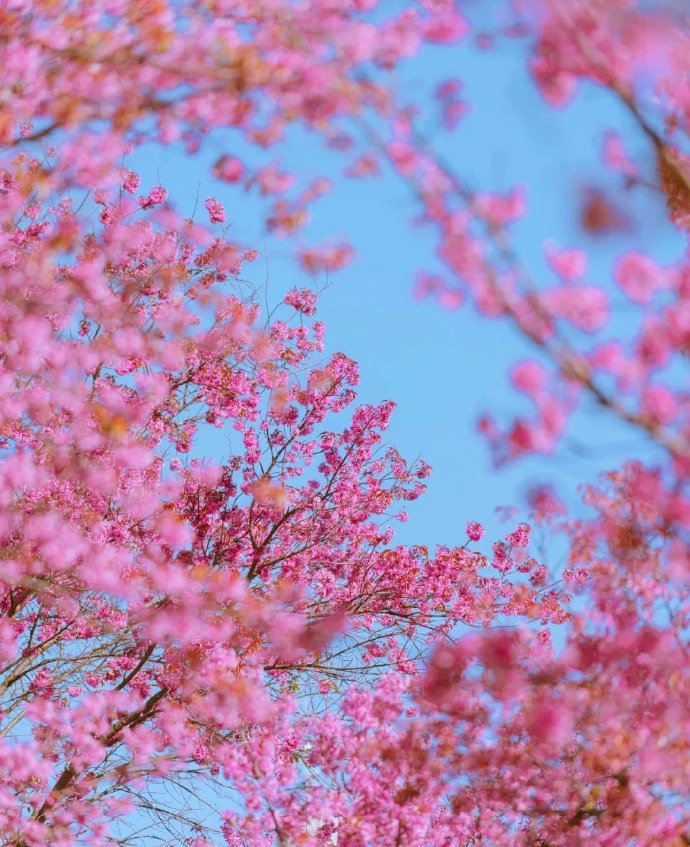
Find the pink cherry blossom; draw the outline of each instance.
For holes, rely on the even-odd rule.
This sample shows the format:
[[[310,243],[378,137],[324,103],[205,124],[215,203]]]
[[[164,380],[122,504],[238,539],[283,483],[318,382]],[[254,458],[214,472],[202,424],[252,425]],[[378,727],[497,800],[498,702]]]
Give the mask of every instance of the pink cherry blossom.
[[[484,533],[484,529],[480,523],[476,522],[470,522],[467,524],[466,531],[469,539],[475,541],[479,541],[483,537]]]
[[[635,252],[631,252],[620,258],[616,266],[615,273],[616,280],[633,302],[643,305],[649,303],[654,294],[659,290],[665,287],[666,281],[665,274],[645,255]]]
[[[223,223],[226,219],[225,210],[222,204],[214,198],[210,197],[206,199],[205,204],[204,204],[208,212],[210,221],[212,223]]]

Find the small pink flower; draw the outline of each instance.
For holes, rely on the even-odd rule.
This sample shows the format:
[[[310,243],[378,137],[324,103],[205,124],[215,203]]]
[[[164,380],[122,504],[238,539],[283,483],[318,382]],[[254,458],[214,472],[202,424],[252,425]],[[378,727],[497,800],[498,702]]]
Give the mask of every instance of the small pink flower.
[[[615,278],[618,283],[632,301],[641,305],[648,304],[656,292],[665,286],[666,278],[662,270],[648,257],[638,252],[632,252],[625,254],[618,262],[615,269]]]
[[[308,316],[315,314],[317,298],[315,294],[308,289],[292,289],[284,298],[284,302],[292,307],[297,311]]]
[[[461,290],[457,288],[445,288],[438,293],[438,300],[442,306],[450,311],[457,309],[463,304],[463,295]]]
[[[609,315],[608,299],[605,292],[599,288],[592,286],[564,286],[547,291],[544,296],[543,301],[547,307],[555,316],[563,318],[579,329],[588,332],[594,332],[602,328],[607,322]]]
[[[568,282],[572,282],[582,277],[586,270],[587,264],[587,256],[582,250],[574,249],[563,249],[559,248],[552,242],[547,242],[544,249],[547,262],[553,271],[564,280]]]
[[[261,169],[256,176],[256,181],[259,186],[262,195],[265,196],[272,194],[280,194],[289,190],[295,182],[295,178],[293,174],[282,172],[274,165],[268,165]]]
[[[469,26],[467,22],[461,15],[454,13],[450,13],[441,16],[435,17],[424,22],[422,26],[422,31],[426,40],[431,42],[443,44],[450,44],[455,42],[467,34],[469,30]]]
[[[528,394],[535,394],[540,391],[544,387],[546,379],[546,371],[540,364],[532,360],[526,360],[516,364],[511,371],[511,379],[516,388]]]
[[[244,174],[244,166],[240,160],[226,155],[220,158],[214,166],[214,173],[217,178],[228,183],[238,182]]]
[[[123,186],[124,190],[130,193],[133,193],[137,191],[139,187],[141,181],[139,175],[133,172],[128,171],[123,181]]]
[[[167,197],[167,190],[160,186],[155,186],[151,191],[149,195],[151,200],[154,204],[158,204],[164,202]]]
[[[148,209],[165,201],[167,197],[167,191],[161,186],[157,186],[152,189],[147,197],[142,197],[138,198],[138,204],[143,209]]]
[[[413,174],[418,164],[418,156],[413,147],[404,141],[400,140],[395,140],[388,145],[387,150],[389,156],[392,162],[403,175],[408,176]]]
[[[208,211],[211,223],[223,223],[226,219],[225,210],[222,204],[213,197],[208,197],[205,202],[205,207]]]
[[[529,545],[530,530],[530,526],[522,522],[514,531],[506,536],[506,539],[511,545],[519,547],[525,547]]]
[[[467,522],[466,532],[470,540],[475,541],[479,541],[483,536],[485,531],[483,527],[480,523],[476,522]]]
[[[508,550],[504,542],[496,542],[493,546],[493,555],[492,566],[502,573],[507,573],[513,567],[513,562],[508,554]]]
[[[663,423],[667,423],[673,420],[677,412],[677,403],[675,397],[669,389],[661,385],[647,386],[643,391],[642,396],[642,411],[656,422]]]

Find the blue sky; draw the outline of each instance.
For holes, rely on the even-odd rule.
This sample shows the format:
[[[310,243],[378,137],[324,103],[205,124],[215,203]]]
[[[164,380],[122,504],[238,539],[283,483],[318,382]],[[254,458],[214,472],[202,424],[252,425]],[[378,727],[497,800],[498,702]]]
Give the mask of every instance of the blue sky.
[[[417,206],[408,189],[389,171],[377,179],[351,181],[338,176],[347,162],[341,154],[326,150],[321,138],[301,130],[290,133],[287,144],[263,154],[266,161],[276,159],[305,178],[323,173],[334,181],[334,191],[312,206],[312,221],[301,237],[310,244],[329,236],[347,238],[357,250],[357,258],[346,271],[336,274],[321,299],[318,317],[327,323],[327,352],[342,351],[359,362],[362,375],[360,397],[364,403],[392,399],[398,404],[388,439],[410,459],[421,457],[435,468],[426,495],[410,507],[410,522],[399,526],[398,539],[427,545],[464,543],[464,523],[475,519],[487,524],[490,541],[509,529],[495,519],[495,507],[521,502],[529,482],[552,481],[574,498],[577,487],[620,457],[619,442],[630,446],[626,455],[647,454],[643,442],[597,413],[576,419],[572,435],[598,451],[591,460],[561,452],[556,458],[528,460],[498,472],[492,468],[487,449],[474,428],[479,412],[489,409],[504,420],[524,408],[505,377],[511,362],[532,352],[505,324],[480,318],[469,305],[449,313],[433,302],[416,303],[410,293],[417,268],[436,269],[434,233],[412,226]],[[589,281],[597,283],[610,279],[610,262],[624,249],[633,247],[670,261],[681,244],[663,231],[662,205],[649,194],[629,193],[620,199],[633,214],[644,211],[645,226],[637,229],[633,241],[587,239],[576,227],[578,191],[583,181],[614,184],[598,161],[603,131],[616,128],[630,139],[630,152],[651,155],[625,113],[604,92],[585,86],[569,110],[547,109],[527,76],[523,43],[505,43],[497,50],[482,53],[468,43],[458,47],[429,49],[395,74],[395,86],[401,97],[433,108],[431,93],[438,79],[455,75],[463,81],[472,112],[454,134],[437,134],[436,145],[472,186],[497,191],[519,181],[528,185],[529,215],[514,230],[517,249],[537,279],[547,278],[542,258],[542,243],[550,237],[563,245],[591,247]],[[197,215],[204,216],[203,199],[212,194],[225,203],[230,222],[229,237],[254,246],[263,254],[252,276],[274,305],[291,286],[311,286],[315,282],[289,259],[290,243],[266,236],[261,227],[258,200],[213,183],[209,166],[223,153],[244,155],[258,163],[257,152],[239,146],[235,136],[213,135],[201,154],[192,158],[173,148],[150,147],[134,155],[127,165],[141,171],[146,188],[161,181],[181,210],[190,214],[198,198]],[[616,326],[625,330],[636,316],[613,291]]]

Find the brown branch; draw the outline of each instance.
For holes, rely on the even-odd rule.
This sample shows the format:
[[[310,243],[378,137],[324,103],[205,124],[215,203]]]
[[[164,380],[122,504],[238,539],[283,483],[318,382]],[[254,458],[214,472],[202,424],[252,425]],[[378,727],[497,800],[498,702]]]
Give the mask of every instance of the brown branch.
[[[125,688],[139,672],[144,666],[154,651],[156,646],[155,644],[151,644],[144,653],[136,666],[123,679],[118,685],[115,690],[121,690]]]
[[[117,722],[107,734],[98,739],[105,747],[112,747],[119,741],[118,736],[125,727],[134,727],[144,722],[155,714],[156,706],[170,690],[164,687],[151,696],[140,710],[131,714]],[[36,822],[43,823],[49,808],[54,805],[56,797],[73,783],[78,774],[69,763],[61,773],[51,790],[46,800],[32,817]],[[27,847],[25,840],[17,841],[16,847]]]

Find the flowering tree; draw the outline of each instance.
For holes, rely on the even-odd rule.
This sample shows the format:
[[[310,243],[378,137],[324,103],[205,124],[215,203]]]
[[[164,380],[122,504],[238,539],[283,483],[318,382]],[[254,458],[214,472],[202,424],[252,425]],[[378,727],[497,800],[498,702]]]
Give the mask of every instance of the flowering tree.
[[[678,375],[687,350],[688,259],[667,268],[632,250],[615,267],[616,284],[646,313],[628,339],[607,338],[607,286],[584,285],[586,255],[579,249],[550,249],[547,258],[558,283],[545,287],[529,277],[512,242],[510,223],[527,212],[520,193],[478,193],[421,137],[410,105],[396,102],[386,74],[426,43],[454,43],[472,30],[453,2],[428,0],[383,20],[369,1],[119,0],[17,3],[0,10],[2,62],[0,226],[0,477],[1,519],[0,834],[4,845],[208,844],[629,844],[689,843],[687,698],[687,397]],[[348,153],[345,120],[370,147],[347,166],[351,177],[372,174],[387,160],[415,190],[426,221],[436,228],[447,277],[420,275],[417,293],[435,293],[450,306],[469,292],[481,314],[504,319],[539,348],[542,361],[519,362],[511,377],[536,410],[504,431],[488,416],[480,424],[499,462],[555,449],[573,411],[588,397],[658,445],[654,466],[628,460],[586,492],[589,515],[568,520],[558,496],[541,489],[532,499],[533,524],[561,533],[570,559],[563,573],[530,555],[530,525],[520,524],[485,555],[476,550],[484,529],[470,522],[464,547],[436,550],[396,545],[389,522],[402,503],[421,495],[429,469],[382,445],[393,404],[355,407],[356,365],[341,353],[322,360],[324,326],[314,319],[317,298],[307,288],[289,291],[278,315],[261,315],[249,280],[256,251],[227,237],[223,204],[210,196],[204,225],[178,214],[163,185],[146,190],[122,159],[147,143],[182,144],[191,158],[221,128],[257,155],[280,142],[291,123],[305,125]],[[688,34],[673,10],[647,10],[630,1],[553,0],[513,6],[505,37],[531,37],[533,77],[549,105],[564,106],[579,81],[594,81],[623,103],[649,142],[671,224],[685,232],[690,211]],[[267,197],[266,227],[280,235],[293,236],[328,182],[322,177],[294,196],[291,177],[267,161],[250,168],[229,144],[212,169],[219,182],[240,184]],[[304,271],[337,270],[352,256],[347,244],[298,249]],[[592,232],[625,227],[624,215],[592,192],[583,210],[583,224]],[[644,179],[618,138],[607,139],[606,162],[629,184]],[[465,113],[458,82],[450,79],[438,87],[444,125],[452,129]],[[204,455],[204,440],[216,429],[230,434],[227,455]],[[658,103],[648,114],[640,89],[641,70],[652,76]],[[553,647],[550,624],[564,624],[563,647]]]

